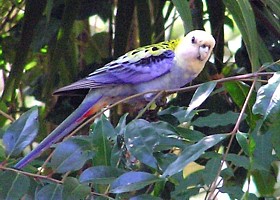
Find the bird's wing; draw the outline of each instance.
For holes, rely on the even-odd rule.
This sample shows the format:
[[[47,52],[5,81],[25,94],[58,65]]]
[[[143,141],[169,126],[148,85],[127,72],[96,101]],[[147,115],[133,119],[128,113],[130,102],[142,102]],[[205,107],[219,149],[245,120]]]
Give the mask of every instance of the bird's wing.
[[[92,89],[105,87],[109,85],[130,84],[136,84],[149,81],[168,73],[174,64],[174,50],[177,40],[169,42],[163,42],[155,45],[151,45],[144,47],[139,48],[135,50],[129,52],[92,73],[87,77],[81,80],[57,90],[53,93],[62,95],[70,93],[74,91],[85,89]]]

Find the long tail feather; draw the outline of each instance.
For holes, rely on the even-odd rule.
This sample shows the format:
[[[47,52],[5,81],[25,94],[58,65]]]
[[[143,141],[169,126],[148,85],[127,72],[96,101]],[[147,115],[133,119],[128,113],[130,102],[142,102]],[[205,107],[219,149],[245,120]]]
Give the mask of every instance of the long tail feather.
[[[101,94],[90,92],[86,97],[79,107],[68,117],[52,132],[34,149],[27,155],[23,158],[14,166],[15,168],[20,169],[27,165],[30,162],[40,155],[41,153],[47,149],[53,144],[57,142],[61,139],[66,136],[71,132],[84,121],[85,118],[92,114],[96,112],[105,104],[104,99]]]

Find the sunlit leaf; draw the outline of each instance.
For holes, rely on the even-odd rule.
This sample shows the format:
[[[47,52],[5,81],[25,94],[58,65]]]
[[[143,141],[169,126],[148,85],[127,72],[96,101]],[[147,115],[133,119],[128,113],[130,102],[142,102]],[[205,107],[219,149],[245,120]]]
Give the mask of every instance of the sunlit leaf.
[[[256,26],[255,16],[252,8],[249,2],[250,1],[244,0],[233,1],[231,0],[223,0],[223,1],[225,5],[232,15],[242,35],[242,38],[246,46],[247,52],[248,50],[249,57],[252,67],[252,71],[256,71],[258,66],[260,66],[259,62],[258,47],[257,41],[258,37]]]
[[[187,108],[187,113],[189,113],[193,110],[198,107],[208,98],[211,93],[215,88],[217,83],[213,81],[211,81],[203,84],[199,87],[198,87],[193,96],[189,105],[188,110]]]
[[[18,119],[8,128],[4,134],[3,138],[3,142],[6,148],[7,155],[11,155],[15,156],[22,152],[23,149],[33,141],[37,134],[39,125],[38,122],[38,109],[39,108],[35,107],[25,113]]]
[[[193,30],[192,17],[192,15],[190,7],[189,2],[184,0],[172,0],[172,1],[179,13],[182,20],[183,20],[184,24],[184,28],[186,33],[191,32],[189,31]]]

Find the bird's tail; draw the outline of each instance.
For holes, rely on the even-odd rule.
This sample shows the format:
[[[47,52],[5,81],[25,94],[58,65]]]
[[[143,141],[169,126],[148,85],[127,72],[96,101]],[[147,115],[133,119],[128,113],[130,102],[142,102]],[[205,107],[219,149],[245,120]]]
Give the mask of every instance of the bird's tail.
[[[84,121],[84,119],[100,110],[103,107],[107,104],[106,100],[102,95],[97,92],[97,93],[90,92],[86,97],[78,108],[69,116],[54,130],[34,149],[27,155],[18,162],[14,167],[18,169],[20,169],[27,165],[30,162],[40,155],[41,153],[47,149],[53,144],[57,142],[70,133]]]

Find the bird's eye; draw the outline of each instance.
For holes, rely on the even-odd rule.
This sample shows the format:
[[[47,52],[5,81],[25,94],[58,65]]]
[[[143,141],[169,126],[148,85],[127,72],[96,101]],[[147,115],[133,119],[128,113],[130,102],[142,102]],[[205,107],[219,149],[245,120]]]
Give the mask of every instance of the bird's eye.
[[[193,36],[191,40],[192,44],[196,43],[195,42],[195,37]]]

